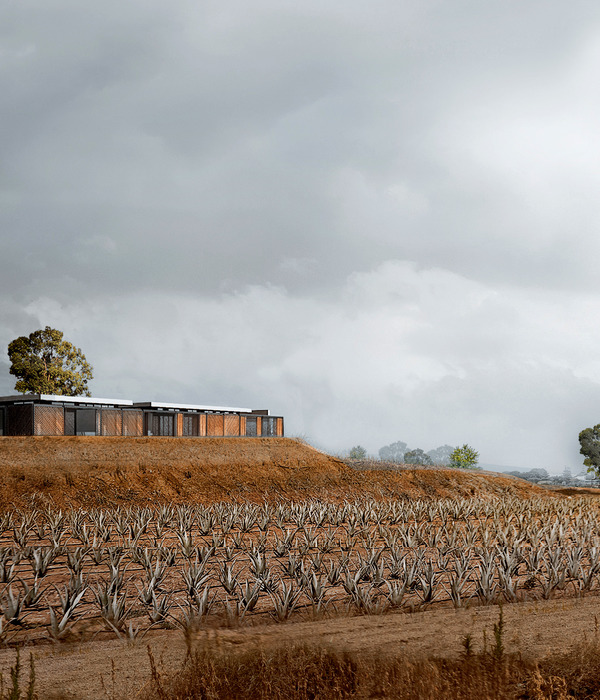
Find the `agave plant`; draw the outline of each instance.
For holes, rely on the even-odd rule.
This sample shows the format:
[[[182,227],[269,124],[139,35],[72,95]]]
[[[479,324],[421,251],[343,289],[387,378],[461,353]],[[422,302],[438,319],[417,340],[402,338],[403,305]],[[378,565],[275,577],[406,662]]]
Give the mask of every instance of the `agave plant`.
[[[260,598],[261,587],[261,583],[251,583],[247,580],[242,587],[242,585],[240,585],[239,603],[242,616],[254,610]]]
[[[184,583],[186,594],[190,597],[194,597],[202,586],[210,579],[210,575],[205,573],[205,562],[200,563],[197,557],[194,564],[190,563],[181,569],[181,573]]]
[[[271,613],[275,620],[279,622],[287,620],[296,608],[300,597],[302,593],[301,589],[295,588],[293,584],[288,585],[283,581],[278,589],[273,592],[269,592],[274,608]]]
[[[233,573],[232,567],[225,563],[220,569],[219,574],[219,581],[228,594],[234,596],[236,592],[238,583],[238,576]]]
[[[173,605],[172,600],[172,593],[166,594],[161,596],[157,596],[155,591],[153,591],[150,603],[147,607],[147,613],[152,624],[159,624],[164,623],[169,615],[169,612]]]
[[[44,591],[40,587],[37,577],[35,577],[31,586],[23,579],[19,579],[23,589],[23,605],[27,608],[35,607],[42,598]]]
[[[127,594],[125,593],[120,594],[116,591],[110,594],[107,588],[98,586],[94,592],[94,596],[99,609],[101,618],[107,626],[116,631],[122,631],[130,608],[126,608]]]
[[[6,622],[15,625],[22,625],[23,600],[19,591],[16,594],[11,585],[9,586],[0,599],[0,611]]]

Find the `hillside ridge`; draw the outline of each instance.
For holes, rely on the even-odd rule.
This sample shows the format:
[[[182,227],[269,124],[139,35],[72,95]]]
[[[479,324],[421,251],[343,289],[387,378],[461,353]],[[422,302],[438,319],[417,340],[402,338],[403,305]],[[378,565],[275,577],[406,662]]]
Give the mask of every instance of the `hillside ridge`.
[[[98,437],[0,437],[0,507],[25,507],[47,503],[77,507],[107,507],[119,505],[151,505],[160,502],[183,503],[209,503],[225,500],[238,500],[255,502],[317,498],[336,501],[358,497],[389,498],[489,497],[506,496],[529,497],[545,491],[516,479],[448,469],[411,469],[396,471],[369,469],[356,470],[343,461],[318,450],[300,440],[291,438],[220,438]]]

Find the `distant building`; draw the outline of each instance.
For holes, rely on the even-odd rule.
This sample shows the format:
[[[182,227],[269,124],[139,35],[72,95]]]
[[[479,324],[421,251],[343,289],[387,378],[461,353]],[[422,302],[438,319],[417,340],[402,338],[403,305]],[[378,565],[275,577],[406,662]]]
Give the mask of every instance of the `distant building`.
[[[271,416],[268,410],[254,410],[247,408],[149,402],[140,402],[90,397],[78,397],[38,394],[27,394],[14,396],[0,397],[0,435],[13,436],[70,436],[75,435],[205,437],[225,436],[230,437],[280,437],[284,435],[284,422],[282,416]]]

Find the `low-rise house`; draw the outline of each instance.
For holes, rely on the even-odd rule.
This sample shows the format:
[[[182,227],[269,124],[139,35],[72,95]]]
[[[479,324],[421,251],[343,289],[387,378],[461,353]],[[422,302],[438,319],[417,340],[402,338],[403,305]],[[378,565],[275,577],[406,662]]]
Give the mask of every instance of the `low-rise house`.
[[[254,410],[248,408],[150,402],[135,402],[128,400],[36,394],[0,397],[0,435],[17,436],[23,435],[46,436],[79,435],[203,437],[215,436],[238,437],[280,437],[284,435],[284,422],[282,416],[271,416],[268,410]]]

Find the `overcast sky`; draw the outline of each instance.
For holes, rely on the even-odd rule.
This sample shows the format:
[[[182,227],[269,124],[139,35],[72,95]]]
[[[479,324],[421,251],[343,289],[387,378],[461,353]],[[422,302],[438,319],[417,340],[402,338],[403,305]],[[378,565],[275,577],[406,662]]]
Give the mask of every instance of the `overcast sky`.
[[[487,463],[549,469],[580,468],[578,431],[600,422],[600,5],[590,1],[389,0],[248,1],[140,0],[82,3],[78,0],[8,0],[0,5],[0,344],[49,324],[62,330],[94,366],[93,396],[267,408],[286,419],[286,431],[337,453],[360,443],[372,452],[397,439],[427,450],[442,444],[472,444]],[[6,355],[0,356],[0,395],[13,393],[14,383]]]

